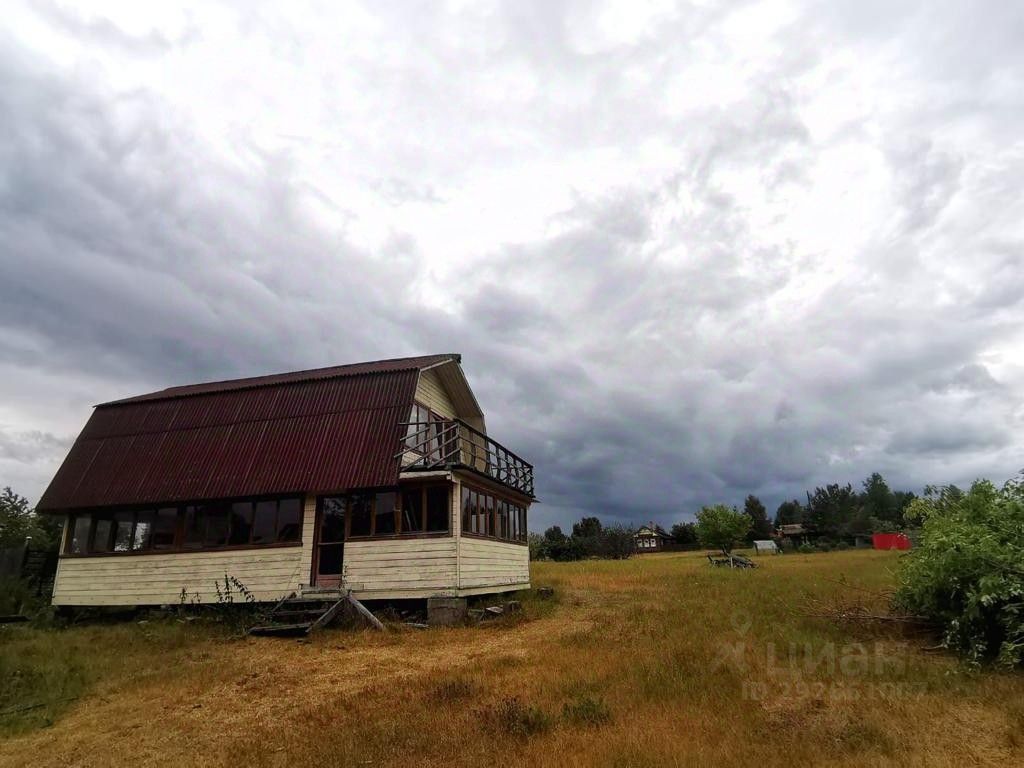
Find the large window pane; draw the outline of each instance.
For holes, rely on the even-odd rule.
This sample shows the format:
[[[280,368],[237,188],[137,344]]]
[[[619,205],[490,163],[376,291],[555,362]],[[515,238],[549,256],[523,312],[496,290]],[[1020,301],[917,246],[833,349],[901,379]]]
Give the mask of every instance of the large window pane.
[[[230,516],[230,532],[229,545],[243,545],[249,543],[252,531],[253,515],[253,504],[249,500],[231,503]]]
[[[373,509],[369,499],[364,496],[357,496],[352,498],[350,510],[350,536],[356,537],[369,536],[371,532],[371,525]]]
[[[470,491],[467,486],[463,485],[461,487],[462,532],[470,532],[472,528],[472,511]]]
[[[321,502],[322,509],[319,539],[320,543],[335,543],[344,541],[345,509],[347,501],[346,497],[324,497]]]
[[[414,533],[423,531],[422,510],[422,488],[417,487],[415,488],[405,488],[402,492],[402,533]]]
[[[130,550],[132,542],[134,518],[135,513],[132,511],[119,511],[114,514],[114,536],[113,551],[118,552],[126,552]]]
[[[68,548],[69,553],[82,554],[88,552],[88,538],[91,525],[91,517],[87,514],[83,514],[74,516]]]
[[[112,548],[112,535],[114,527],[113,521],[108,518],[99,518],[95,523],[90,551],[95,552],[109,552]]]
[[[206,520],[205,525],[205,533],[203,539],[203,547],[210,548],[223,546],[227,544],[230,525],[230,510],[229,505],[223,502],[212,502],[202,506],[201,513]]]
[[[493,496],[487,495],[483,495],[483,499],[486,513],[485,517],[486,531],[486,535],[494,537],[496,535],[495,528],[495,500]]]
[[[133,539],[131,546],[132,551],[144,551],[150,549],[152,537],[155,514],[155,510],[142,510],[137,513]]]
[[[479,507],[480,503],[479,493],[474,490],[470,490],[470,500],[472,519],[472,523],[470,532],[480,534],[480,526],[482,519]]]
[[[383,492],[370,497],[373,499],[375,519],[375,535],[387,535],[396,533],[396,514],[397,494],[393,492]]]
[[[200,507],[195,505],[185,507],[184,539],[183,537],[184,547],[192,549],[201,547],[203,543],[205,528],[205,518]]]
[[[427,531],[435,532],[440,531],[447,531],[449,527],[449,492],[447,486],[431,486],[426,489],[427,519]]]
[[[295,542],[301,540],[302,499],[297,497],[282,498],[278,504],[277,542]]]
[[[278,500],[263,500],[255,503],[252,536],[251,540],[253,544],[264,544],[276,542]]]
[[[166,507],[157,509],[152,536],[152,549],[157,550],[164,550],[173,548],[175,544],[176,531],[178,519],[178,507]]]

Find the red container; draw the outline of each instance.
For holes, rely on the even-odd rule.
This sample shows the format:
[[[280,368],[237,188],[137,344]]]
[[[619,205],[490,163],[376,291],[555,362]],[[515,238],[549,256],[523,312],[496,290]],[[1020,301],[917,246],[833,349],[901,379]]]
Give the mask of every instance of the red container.
[[[911,541],[902,533],[874,533],[872,537],[874,549],[885,550],[909,550],[911,547]]]

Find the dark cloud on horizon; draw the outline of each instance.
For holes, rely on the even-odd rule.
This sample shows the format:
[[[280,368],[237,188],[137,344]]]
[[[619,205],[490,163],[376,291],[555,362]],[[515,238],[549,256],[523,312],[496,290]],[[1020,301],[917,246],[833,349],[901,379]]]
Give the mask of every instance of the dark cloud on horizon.
[[[175,384],[416,353],[459,351],[495,436],[536,464],[540,497],[533,527],[590,514],[631,522],[680,520],[706,503],[758,493],[771,506],[824,482],[857,482],[876,469],[900,487],[1010,475],[1021,467],[1024,204],[1018,185],[1024,166],[1024,55],[1016,44],[1024,13],[1000,7],[983,20],[953,5],[911,4],[893,14],[855,4],[814,4],[776,13],[778,29],[761,30],[757,3],[669,14],[630,36],[614,23],[600,26],[576,5],[500,5],[492,18],[408,16],[387,5],[365,21],[384,48],[310,70],[317,26],[277,17],[269,7],[232,20],[251,49],[269,45],[268,77],[247,82],[275,119],[293,70],[310,89],[308,125],[267,137],[255,115],[239,114],[226,133],[201,81],[184,107],[174,85],[127,86],[116,68],[191,55],[209,43],[203,21],[126,31],[112,21],[55,5],[22,13],[29,29],[67,36],[75,55],[10,31],[0,38],[0,360],[0,481],[36,499],[95,402]],[[197,57],[214,75],[233,64]],[[973,46],[960,43],[967,15]],[[745,35],[762,47],[744,54]]]

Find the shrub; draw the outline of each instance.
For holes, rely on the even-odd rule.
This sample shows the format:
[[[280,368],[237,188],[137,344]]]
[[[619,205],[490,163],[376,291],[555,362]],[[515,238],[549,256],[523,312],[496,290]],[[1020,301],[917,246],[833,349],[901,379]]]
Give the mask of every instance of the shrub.
[[[850,549],[850,543],[842,541],[836,545],[836,549],[843,551]]]
[[[935,622],[942,628],[944,645],[960,652],[971,662],[994,661],[1003,666],[1018,666],[1024,662],[1024,479],[1018,478],[998,489],[988,480],[977,480],[966,493],[953,486],[926,489],[925,498],[913,500],[906,515],[922,524],[919,544],[903,558],[898,576],[897,604],[904,609]]]
[[[811,554],[817,551],[815,547],[807,543],[805,543],[800,545],[797,549],[797,551],[803,554]]]
[[[611,721],[611,713],[609,708],[601,698],[595,699],[589,696],[581,696],[573,701],[564,704],[562,715],[563,719],[573,724],[591,727],[596,727]]]
[[[538,707],[523,704],[517,697],[507,697],[496,704],[487,706],[478,711],[478,718],[485,730],[495,733],[503,733],[514,736],[525,737],[546,733],[552,728],[553,722],[551,716]]]

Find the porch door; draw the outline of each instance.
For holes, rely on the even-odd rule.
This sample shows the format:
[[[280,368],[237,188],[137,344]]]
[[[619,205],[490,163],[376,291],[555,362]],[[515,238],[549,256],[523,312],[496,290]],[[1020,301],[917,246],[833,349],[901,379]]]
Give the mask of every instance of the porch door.
[[[340,587],[342,580],[344,550],[346,498],[342,497],[320,497],[318,505],[317,537],[314,570],[314,582],[317,587]]]

